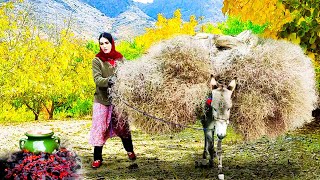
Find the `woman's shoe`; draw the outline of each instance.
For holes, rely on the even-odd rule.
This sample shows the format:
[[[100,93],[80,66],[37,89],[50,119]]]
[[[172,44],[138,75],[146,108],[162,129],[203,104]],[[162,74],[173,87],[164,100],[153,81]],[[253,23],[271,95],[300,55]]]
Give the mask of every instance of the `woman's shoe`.
[[[130,160],[136,160],[136,156],[134,152],[127,152],[128,156]]]
[[[100,160],[96,160],[92,162],[92,168],[98,168],[102,165],[102,161]]]

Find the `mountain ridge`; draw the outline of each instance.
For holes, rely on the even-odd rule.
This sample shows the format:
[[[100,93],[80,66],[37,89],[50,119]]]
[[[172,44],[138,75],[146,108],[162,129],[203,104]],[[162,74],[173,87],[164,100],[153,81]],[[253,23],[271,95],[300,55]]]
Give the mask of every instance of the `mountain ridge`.
[[[222,0],[193,0],[182,0],[170,1],[171,3],[167,0],[154,0],[154,2],[145,4],[128,0],[55,0],[25,0],[22,4],[31,6],[33,10],[32,12],[34,16],[40,24],[53,24],[60,28],[66,27],[66,23],[70,18],[72,21],[72,29],[76,35],[82,36],[86,39],[96,39],[100,33],[105,31],[113,34],[116,39],[130,39],[145,32],[145,28],[153,27],[157,19],[155,14],[159,13],[163,14],[166,18],[172,18],[174,10],[180,8],[184,20],[189,21],[190,14],[195,13],[195,15],[203,13],[208,13],[213,15],[198,23],[209,22],[213,22],[222,21],[224,17],[221,11]],[[197,10],[194,9],[200,7],[204,10]],[[17,4],[21,9],[24,5]],[[199,4],[196,7],[194,3]]]

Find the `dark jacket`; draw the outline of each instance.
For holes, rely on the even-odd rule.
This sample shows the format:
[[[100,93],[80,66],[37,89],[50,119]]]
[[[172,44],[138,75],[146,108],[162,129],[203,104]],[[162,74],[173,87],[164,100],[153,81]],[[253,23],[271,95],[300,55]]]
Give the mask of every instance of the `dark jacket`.
[[[92,61],[92,68],[93,78],[96,85],[96,90],[94,94],[94,100],[98,102],[105,105],[111,105],[111,101],[109,92],[108,91],[108,82],[111,77],[115,76],[115,71],[116,67],[113,67],[109,62],[105,62],[101,61],[98,57],[95,57]],[[123,59],[119,60],[117,60],[117,63],[122,62],[123,62]]]

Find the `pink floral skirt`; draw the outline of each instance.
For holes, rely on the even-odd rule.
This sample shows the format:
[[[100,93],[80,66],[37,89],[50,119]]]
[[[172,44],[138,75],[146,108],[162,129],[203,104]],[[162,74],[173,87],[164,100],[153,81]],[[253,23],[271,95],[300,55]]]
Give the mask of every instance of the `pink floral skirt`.
[[[112,105],[106,106],[97,102],[94,102],[93,107],[92,125],[90,133],[89,143],[94,146],[103,146],[105,143],[107,139],[116,136],[127,138],[131,134],[128,122],[128,118],[127,114],[123,113],[121,113]]]

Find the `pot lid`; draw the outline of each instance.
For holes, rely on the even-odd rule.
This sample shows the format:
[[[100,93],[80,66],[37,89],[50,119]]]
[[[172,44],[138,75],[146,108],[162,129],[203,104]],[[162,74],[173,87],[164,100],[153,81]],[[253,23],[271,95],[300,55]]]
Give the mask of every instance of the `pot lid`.
[[[30,130],[25,133],[26,136],[39,137],[52,136],[54,134],[52,130],[48,130],[34,129],[35,130]]]

